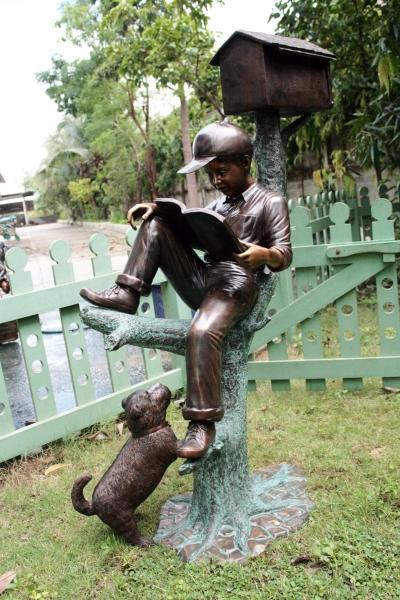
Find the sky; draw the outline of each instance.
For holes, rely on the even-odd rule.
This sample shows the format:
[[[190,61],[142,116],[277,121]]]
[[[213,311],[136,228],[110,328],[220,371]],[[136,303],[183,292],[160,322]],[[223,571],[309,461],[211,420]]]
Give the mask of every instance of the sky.
[[[7,182],[0,185],[0,194],[19,192],[23,190],[23,181],[26,176],[35,172],[46,155],[45,142],[54,131],[62,116],[45,93],[45,85],[37,82],[35,74],[51,67],[51,57],[55,54],[60,54],[69,61],[83,56],[84,51],[69,44],[60,42],[61,30],[55,26],[59,13],[60,0],[0,0],[0,172]],[[218,46],[237,29],[243,29],[273,33],[273,24],[267,23],[276,0],[225,0],[224,4],[215,3],[209,12],[210,20],[210,27],[215,34]]]

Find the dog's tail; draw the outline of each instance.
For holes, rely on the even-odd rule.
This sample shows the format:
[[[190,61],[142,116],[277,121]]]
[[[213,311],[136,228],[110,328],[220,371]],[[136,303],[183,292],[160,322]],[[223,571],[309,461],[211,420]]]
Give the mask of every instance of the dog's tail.
[[[95,514],[92,504],[88,502],[85,498],[83,493],[83,489],[92,478],[92,475],[86,474],[74,481],[74,483],[71,492],[71,498],[74,509],[84,515],[91,516]]]

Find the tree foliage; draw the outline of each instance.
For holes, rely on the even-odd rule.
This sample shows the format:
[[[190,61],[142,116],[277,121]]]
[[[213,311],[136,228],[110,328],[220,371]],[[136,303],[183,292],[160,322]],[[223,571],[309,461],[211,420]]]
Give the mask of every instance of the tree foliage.
[[[332,74],[334,105],[331,111],[315,114],[290,144],[292,163],[310,150],[318,154],[323,163],[323,148],[332,162],[332,151],[342,151],[343,165],[348,166],[353,161],[362,166],[372,166],[375,170],[378,180],[382,180],[384,169],[390,171],[400,166],[400,156],[398,149],[400,134],[400,26],[399,17],[400,9],[400,0],[278,0],[273,18],[278,19],[279,33],[310,40],[334,52],[337,60],[332,63]]]
[[[136,201],[173,191],[177,184],[176,171],[184,161],[183,148],[185,141],[187,150],[191,128],[189,117],[201,113],[204,118],[210,104],[219,109],[218,73],[208,67],[213,47],[213,37],[207,29],[206,11],[212,0],[129,0],[68,0],[64,4],[59,26],[63,29],[65,38],[77,44],[84,44],[90,48],[89,58],[69,63],[59,56],[53,58],[51,68],[37,76],[47,87],[47,93],[56,103],[59,110],[83,120],[83,128],[91,152],[102,157],[100,168],[94,173],[97,203],[102,195],[107,195],[103,202],[121,213]],[[180,119],[175,111],[165,118],[155,117],[152,111],[152,96],[155,92],[155,87],[169,90],[178,97],[181,104]]]

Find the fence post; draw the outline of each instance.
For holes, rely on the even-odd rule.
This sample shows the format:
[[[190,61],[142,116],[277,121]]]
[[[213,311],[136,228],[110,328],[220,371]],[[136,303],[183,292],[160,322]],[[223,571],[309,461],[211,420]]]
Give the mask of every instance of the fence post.
[[[107,364],[113,391],[117,391],[129,387],[130,381],[128,370],[127,354],[125,348],[113,351],[106,351]],[[111,259],[108,253],[108,238],[102,233],[97,233],[92,235],[89,241],[89,245],[91,252],[95,255],[91,258],[92,272],[94,276],[104,275],[112,272],[112,268]]]
[[[319,314],[315,314],[301,323],[300,327],[303,350],[304,359],[316,359],[323,358],[322,332]],[[292,241],[294,246],[313,246],[313,237],[312,230],[310,226],[310,215],[309,210],[303,207],[297,207],[292,214]],[[318,279],[316,267],[306,267],[304,268],[296,268],[296,292],[297,297],[306,294],[318,285]],[[325,390],[325,381],[323,378],[306,380],[306,386],[308,390],[313,391]]]
[[[279,274],[278,282],[271,300],[268,306],[268,315],[271,319],[278,311],[278,310],[289,304],[289,294],[293,295],[293,291],[291,277],[291,269],[289,269]],[[288,338],[293,336],[288,332],[285,332],[283,335],[273,339],[267,346],[268,352],[268,358],[273,361],[280,360],[288,360],[288,355],[287,346]],[[272,391],[285,391],[290,390],[290,379],[285,380],[271,380],[271,385]],[[290,279],[283,280],[282,276],[286,275],[288,273]]]
[[[378,308],[379,331],[381,351],[383,356],[398,356],[400,353],[400,326],[397,269],[394,255],[384,255],[383,260],[388,263],[388,266],[376,276],[376,284]],[[392,207],[391,203],[388,199],[382,198],[373,203],[371,209],[372,216],[374,220],[372,224],[372,232],[374,240],[390,240],[395,238],[394,225],[394,221],[390,218],[392,214]],[[383,377],[383,386],[386,388],[400,389],[400,377]]]
[[[339,330],[339,341],[340,353],[343,358],[352,358],[360,355],[361,351],[360,343],[359,324],[357,306],[357,295],[354,289],[339,298],[335,303]],[[352,230],[351,225],[347,223],[350,212],[348,205],[343,203],[335,203],[330,210],[330,218],[334,224],[330,227],[331,239],[331,243],[337,244],[344,243],[352,242]],[[348,390],[361,389],[363,384],[362,378],[345,377],[343,380],[343,387]],[[335,271],[339,272],[345,267],[341,265],[335,265]],[[368,256],[357,257],[357,260],[368,260]],[[348,372],[351,373],[351,367]]]
[[[95,396],[83,330],[83,325],[80,317],[78,303],[64,308],[59,309],[63,334],[75,397],[76,403],[78,406],[94,400]],[[72,282],[75,280],[72,264],[68,261],[71,253],[70,246],[64,241],[59,240],[52,243],[49,250],[50,256],[56,264],[52,266],[54,285],[60,285]]]
[[[142,348],[141,351],[144,363],[146,374],[146,378],[151,378],[156,376],[163,372],[163,368],[161,355],[161,351],[158,349],[152,349]],[[144,316],[148,318],[154,318],[155,316],[154,302],[151,294],[147,297],[141,297],[137,312],[137,316]],[[125,238],[128,246],[128,254],[130,251],[137,234],[132,228],[128,228]]]
[[[17,321],[21,345],[27,372],[28,380],[37,421],[49,418],[57,413],[53,389],[43,339],[39,317],[35,314]],[[13,296],[15,296],[15,302],[24,301],[17,296],[33,290],[31,274],[25,270],[27,263],[26,253],[20,248],[14,247],[6,254],[6,264],[13,273],[9,276]]]

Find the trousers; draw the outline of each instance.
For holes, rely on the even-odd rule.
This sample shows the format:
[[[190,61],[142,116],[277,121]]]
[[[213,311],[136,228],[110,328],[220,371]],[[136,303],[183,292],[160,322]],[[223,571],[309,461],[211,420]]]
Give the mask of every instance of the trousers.
[[[179,232],[168,222],[156,215],[142,222],[124,270],[117,278],[117,283],[130,287],[144,294],[149,293],[151,284],[159,267],[161,269],[176,291],[188,306],[196,311],[189,329],[186,350],[187,396],[183,411],[184,418],[190,420],[218,421],[223,417],[224,411],[221,402],[220,383],[222,346],[224,339],[234,325],[251,311],[257,299],[258,289],[255,273],[241,266],[235,261],[214,262],[210,259],[202,260],[188,243],[179,237]]]

